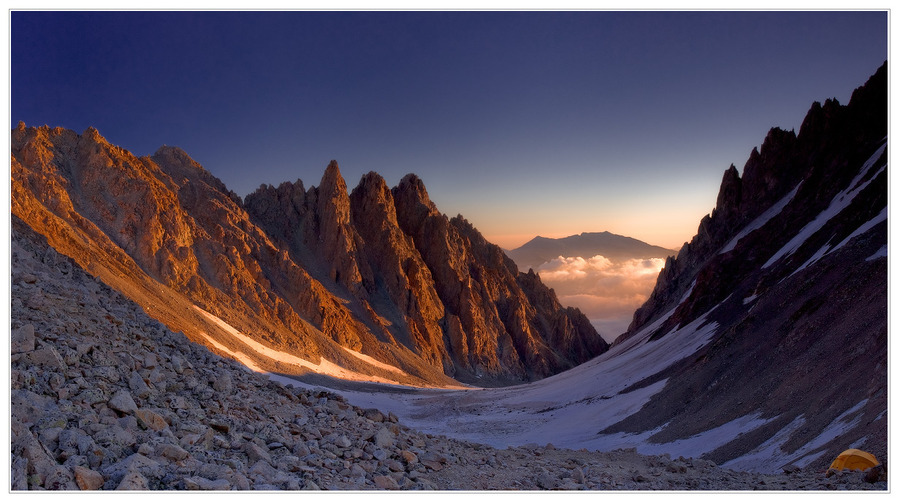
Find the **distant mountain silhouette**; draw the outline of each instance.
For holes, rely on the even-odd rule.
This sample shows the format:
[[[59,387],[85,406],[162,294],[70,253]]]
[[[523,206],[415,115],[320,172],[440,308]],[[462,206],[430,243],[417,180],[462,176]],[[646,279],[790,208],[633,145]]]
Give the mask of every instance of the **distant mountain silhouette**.
[[[675,254],[676,250],[667,249],[662,247],[651,245],[636,239],[607,232],[585,232],[563,238],[547,238],[538,236],[518,248],[507,251],[507,255],[514,260],[521,270],[526,271],[558,257],[581,257],[588,258],[598,255],[602,255],[611,260],[619,260],[657,258],[664,258]]]

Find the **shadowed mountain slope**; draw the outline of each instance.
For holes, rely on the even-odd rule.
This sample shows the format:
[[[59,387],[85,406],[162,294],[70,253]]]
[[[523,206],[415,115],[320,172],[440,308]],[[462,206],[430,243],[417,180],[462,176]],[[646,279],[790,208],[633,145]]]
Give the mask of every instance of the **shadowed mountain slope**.
[[[740,176],[733,166],[725,172],[714,211],[701,221],[697,236],[673,258],[669,258],[650,299],[636,312],[630,330],[615,342],[624,343],[640,332],[650,331],[648,345],[699,319],[718,325],[714,339],[701,350],[653,379],[669,379],[665,389],[640,411],[607,431],[635,431],[663,423],[667,426],[649,440],[664,442],[687,437],[740,418],[758,415],[767,423],[706,454],[713,461],[745,459],[749,464],[765,442],[776,442],[784,456],[815,443],[817,435],[830,428],[839,433],[806,455],[831,457],[851,445],[886,456],[887,366],[887,68],[885,63],[844,107],[834,100],[813,104],[797,134],[773,128],[759,150],[754,149]]]

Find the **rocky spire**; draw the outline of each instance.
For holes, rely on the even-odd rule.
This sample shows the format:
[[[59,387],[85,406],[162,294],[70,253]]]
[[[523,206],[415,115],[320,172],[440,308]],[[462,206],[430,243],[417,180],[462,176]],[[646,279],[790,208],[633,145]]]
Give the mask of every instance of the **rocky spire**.
[[[351,225],[350,214],[350,203],[346,183],[340,172],[337,161],[332,160],[326,169],[318,188],[317,210],[318,222],[318,237],[322,244],[321,254],[330,263],[329,279],[345,286],[353,292],[359,292],[362,287],[362,276],[359,270],[357,245],[358,235]]]
[[[739,214],[741,198],[741,179],[735,166],[732,164],[729,169],[725,171],[717,198],[716,206],[714,216],[718,216],[726,220],[733,220]]]
[[[395,320],[397,328],[408,327],[406,334],[394,330],[397,339],[406,343],[429,362],[448,371],[452,371],[452,363],[443,343],[443,333],[439,322],[444,316],[444,308],[434,288],[434,281],[429,269],[422,259],[411,238],[400,229],[392,194],[384,179],[376,173],[368,172],[361,180],[350,196],[353,226],[359,233],[364,243],[362,254],[373,275],[371,286],[373,293],[386,295],[398,309],[400,316]]]

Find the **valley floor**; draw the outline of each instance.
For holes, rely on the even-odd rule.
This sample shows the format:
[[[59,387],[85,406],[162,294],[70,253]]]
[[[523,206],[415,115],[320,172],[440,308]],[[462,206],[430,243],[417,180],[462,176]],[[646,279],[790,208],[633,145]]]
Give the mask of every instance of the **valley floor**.
[[[275,381],[288,386],[333,391],[352,404],[367,410],[378,408],[393,416],[402,416],[401,423],[445,443],[445,452],[433,472],[429,466],[427,481],[439,490],[470,490],[474,491],[517,490],[535,491],[549,490],[628,491],[642,490],[745,491],[769,491],[886,490],[886,482],[866,482],[864,472],[828,473],[824,470],[791,468],[773,473],[764,473],[730,470],[703,459],[641,454],[633,447],[600,451],[557,447],[536,435],[528,444],[498,447],[505,435],[501,431],[472,429],[466,434],[460,434],[459,424],[468,416],[477,427],[487,423],[500,424],[500,420],[476,419],[489,400],[483,397],[469,401],[470,411],[464,413],[460,408],[461,397],[491,390],[473,389],[465,392],[392,387],[379,384],[341,381],[315,376],[296,378],[285,376],[269,376]],[[525,431],[529,426],[509,421],[508,430]],[[354,489],[340,484],[335,489]],[[468,437],[481,439],[487,442],[464,439]]]

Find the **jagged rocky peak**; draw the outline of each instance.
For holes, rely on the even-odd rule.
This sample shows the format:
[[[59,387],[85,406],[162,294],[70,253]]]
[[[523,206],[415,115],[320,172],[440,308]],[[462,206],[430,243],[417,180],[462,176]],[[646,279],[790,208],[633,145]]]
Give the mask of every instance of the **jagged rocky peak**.
[[[367,173],[350,195],[337,162],[328,163],[318,186],[306,189],[302,181],[262,186],[242,200],[180,148],[164,146],[148,157],[138,158],[123,149],[106,143],[91,129],[82,136],[68,130],[19,127],[13,130],[14,211],[36,228],[53,235],[58,222],[92,238],[90,243],[68,240],[73,254],[87,261],[93,250],[105,250],[107,262],[118,263],[127,255],[143,271],[121,280],[125,288],[140,292],[154,280],[184,296],[185,313],[164,312],[167,321],[191,328],[197,314],[190,306],[198,306],[279,348],[292,348],[305,358],[318,356],[347,361],[336,345],[364,351],[423,379],[445,383],[447,375],[497,384],[544,377],[579,363],[585,355],[581,338],[600,338],[577,328],[587,324],[531,282],[516,283],[517,270],[497,246],[490,244],[461,215],[451,220],[437,210],[420,178],[409,174],[392,190],[378,173]]]
[[[601,340],[579,312],[568,312],[559,304],[553,292],[526,280],[517,282],[518,269],[499,247],[490,243],[462,216],[450,218],[440,212],[430,198],[424,183],[416,174],[408,174],[391,190],[382,176],[374,172],[365,173],[349,196],[350,225],[337,225],[339,217],[323,205],[329,199],[336,206],[345,197],[336,163],[328,167],[319,188],[309,190],[316,196],[306,201],[316,230],[303,241],[302,252],[334,267],[329,277],[321,277],[325,284],[340,283],[357,269],[360,273],[362,287],[349,290],[360,303],[357,314],[371,326],[383,326],[393,340],[411,349],[431,364],[460,379],[487,378],[507,382],[549,375],[602,352],[606,348],[580,339]],[[255,199],[274,190],[263,188],[247,200],[251,216],[264,206]],[[334,235],[352,245],[352,253],[344,254],[328,246]],[[296,242],[296,230],[284,229],[282,240]]]
[[[400,191],[405,191],[410,190],[417,195],[420,200],[425,201],[430,201],[423,181],[415,173],[407,173],[401,180],[397,188]]]
[[[752,151],[739,177],[734,165],[725,170],[713,213],[702,219],[696,236],[682,248],[677,257],[667,262],[649,299],[637,312],[629,332],[634,331],[681,303],[680,315],[688,318],[700,314],[697,310],[712,307],[733,286],[777,251],[776,244],[800,230],[794,226],[809,221],[829,206],[837,193],[844,190],[886,136],[886,66],[882,66],[863,87],[857,89],[848,105],[843,106],[833,99],[812,103],[798,134],[775,127],[768,132],[760,148]],[[756,231],[753,235],[730,244],[727,251],[740,262],[725,268],[722,264],[729,261],[721,251],[739,232],[767,212],[773,213],[763,222],[745,232]]]
[[[378,256],[384,253],[395,254],[400,247],[406,250],[402,254],[411,253],[414,248],[410,237],[404,234],[400,228],[397,219],[397,213],[392,193],[383,177],[375,172],[369,172],[361,177],[360,181],[350,195],[350,203],[352,223],[355,230],[363,239],[369,261],[380,261],[383,257]],[[375,249],[381,252],[373,253]]]
[[[350,201],[345,180],[341,174],[337,162],[332,160],[326,169],[318,188],[317,213],[319,238],[323,244],[322,255],[329,264],[329,279],[344,285],[352,291],[360,291],[363,279],[359,266],[358,250],[360,246],[358,234],[351,224],[351,216]]]
[[[279,242],[284,243],[295,261],[306,266],[315,273],[321,269],[325,275],[317,275],[319,280],[341,285],[353,292],[359,292],[362,287],[363,277],[358,261],[359,238],[351,223],[350,204],[346,183],[336,161],[331,161],[321,177],[319,185],[306,190],[302,181],[284,182],[276,188],[265,184],[244,198],[244,207],[253,221]]]
[[[708,218],[703,219],[698,229],[698,239],[693,243],[695,249],[718,247],[737,228],[755,218],[792,189],[802,177],[803,169],[798,167],[796,149],[797,135],[792,131],[786,131],[779,128],[771,128],[760,148],[753,148],[741,174],[733,164],[724,172],[713,211]]]
[[[350,196],[354,218],[363,218],[374,210],[387,219],[391,224],[396,225],[396,213],[392,193],[383,177],[375,171],[371,171],[362,176],[358,184],[353,190]]]
[[[83,138],[96,142],[108,143],[107,141],[94,126],[88,126],[82,134]]]
[[[735,166],[732,164],[729,169],[725,171],[721,184],[713,216],[719,216],[727,220],[734,220],[737,216],[740,210],[742,186],[742,181]]]
[[[840,112],[840,105],[837,99],[827,99],[823,104],[818,101],[813,102],[806,116],[801,124],[800,132],[799,136],[805,139],[818,137],[826,133],[828,128],[833,124],[833,120]]]
[[[195,179],[197,180],[210,181],[214,177],[209,173],[197,162],[188,155],[185,151],[178,147],[163,145],[149,158],[162,168],[172,179],[176,184],[183,185],[186,181]],[[218,183],[219,186],[224,188],[224,184]]]
[[[768,133],[759,150],[754,149],[744,167],[742,175],[742,198],[741,203],[748,218],[755,217],[793,188],[803,175],[803,169],[799,167],[795,157],[797,137],[794,131],[786,131],[779,128],[772,128]]]
[[[304,213],[306,209],[307,194],[302,180],[298,179],[294,182],[285,181],[275,187],[270,184],[261,184],[259,188],[243,198],[243,205],[246,210],[268,226],[279,225],[283,228],[278,232],[269,232],[283,237],[288,227],[297,225],[297,215]]]
[[[812,104],[798,135],[772,128],[759,150],[753,150],[740,179],[730,167],[722,183],[713,216],[704,219],[697,234],[678,256],[667,262],[648,301],[636,312],[630,331],[619,339],[636,345],[646,341],[673,341],[679,331],[710,330],[710,338],[691,356],[683,360],[667,385],[634,415],[602,433],[631,432],[634,424],[661,425],[650,440],[661,443],[676,441],[754,416],[774,419],[703,455],[716,462],[756,457],[762,444],[782,456],[831,459],[850,445],[874,452],[884,452],[887,438],[888,242],[887,74],[883,65],[844,107],[834,99]],[[843,423],[840,433],[823,433]],[[733,203],[740,186],[740,205]]]
[[[320,198],[333,198],[339,201],[343,201],[347,195],[347,185],[340,171],[337,161],[332,160],[328,165],[321,179],[318,187]]]
[[[339,169],[337,162],[332,160],[326,169],[320,181],[317,192],[318,196],[317,204],[321,216],[320,221],[323,237],[337,230],[335,226],[349,225],[350,214],[349,207],[349,198],[346,183]]]
[[[394,337],[415,351],[432,365],[452,374],[452,363],[443,342],[443,333],[440,323],[444,315],[444,307],[434,288],[434,280],[429,269],[416,249],[413,239],[400,229],[392,194],[384,179],[376,172],[369,172],[361,178],[360,182],[350,195],[353,227],[362,239],[361,255],[366,276],[368,290],[376,297],[386,297],[397,310],[383,310],[382,317],[392,320]],[[397,329],[406,326],[406,331]]]
[[[407,217],[407,222],[415,222],[420,221],[428,215],[440,213],[434,204],[430,199],[424,183],[417,175],[411,173],[404,176],[396,187],[392,190],[395,201],[398,207],[398,211]]]
[[[196,262],[191,250],[193,236],[186,216],[171,189],[171,180],[156,164],[147,158],[139,159],[124,149],[108,144],[95,128],[88,128],[82,135],[60,128],[43,127],[19,130],[23,144],[13,140],[12,154],[22,162],[15,178],[21,183],[31,179],[33,183],[31,196],[37,196],[26,203],[34,209],[44,205],[44,201],[70,199],[75,210],[92,223],[87,232],[101,231],[120,247],[146,271],[167,284],[185,281],[195,272]],[[50,204],[54,211],[62,210]]]
[[[159,161],[165,162],[169,164],[181,166],[190,166],[195,169],[202,170],[202,166],[193,159],[182,149],[176,146],[162,145],[157,150],[151,157]]]
[[[29,126],[23,121],[19,121],[11,133],[14,141],[21,141],[41,137],[45,138],[50,137],[62,137],[78,139],[83,136],[72,130],[60,127],[51,127],[47,125],[37,126]]]

